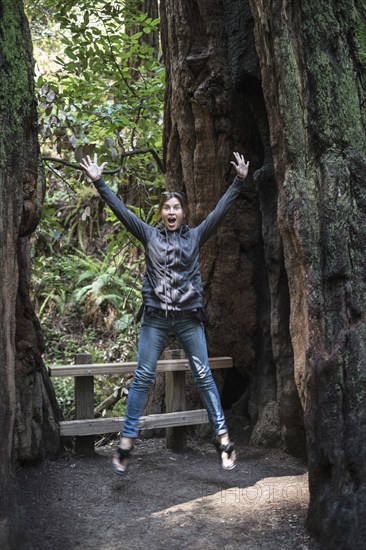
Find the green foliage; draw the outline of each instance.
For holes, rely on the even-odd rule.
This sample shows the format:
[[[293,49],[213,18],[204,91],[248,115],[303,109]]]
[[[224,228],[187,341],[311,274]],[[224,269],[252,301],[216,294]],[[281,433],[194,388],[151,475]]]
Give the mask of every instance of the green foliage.
[[[77,280],[77,289],[74,294],[75,302],[82,303],[88,299],[93,301],[97,307],[108,301],[116,310],[123,311],[125,310],[128,299],[139,300],[139,289],[136,284],[136,280],[139,276],[139,264],[130,262],[128,266],[128,270],[123,269],[128,253],[121,255],[117,258],[112,259],[107,255],[101,258],[91,258],[80,253],[74,257],[75,263],[81,268],[81,272]],[[123,317],[130,317],[130,314]]]
[[[43,156],[59,157],[73,165],[87,154],[98,153],[99,160],[108,162],[107,170],[122,167],[121,174],[109,183],[135,213],[151,224],[156,220],[155,200],[159,189],[164,186],[162,173],[154,159],[162,156],[162,134],[164,75],[158,44],[159,21],[138,10],[138,3],[125,0],[97,1],[76,0],[70,1],[41,0],[25,2],[32,33],[36,66],[36,87],[38,98],[40,140]],[[76,352],[89,351],[96,362],[127,360],[136,356],[137,329],[133,321],[141,302],[140,291],[144,257],[140,247],[102,203],[92,185],[85,183],[83,174],[71,167],[47,162],[46,169],[47,192],[41,222],[32,240],[33,273],[32,280],[32,296],[44,331],[46,343],[45,362],[55,364],[71,363]],[[54,385],[60,402],[67,417],[72,413],[73,381],[54,379]],[[97,384],[96,404],[112,391],[116,382],[105,380]]]
[[[73,419],[75,416],[74,384],[74,380],[69,378],[60,378],[62,377],[51,380],[57,397],[58,403],[65,419]]]
[[[164,73],[155,44],[150,45],[150,36],[158,32],[159,20],[138,11],[133,3],[118,1],[111,2],[99,1],[91,3],[84,0],[65,2],[46,0],[45,4],[52,15],[62,41],[54,58],[54,69],[48,74],[39,74],[37,81],[40,109],[40,127],[43,144],[50,150],[55,150],[59,153],[74,152],[78,158],[84,155],[86,144],[95,143],[102,158],[110,163],[119,163],[121,153],[129,149],[154,148],[160,153],[162,142],[162,112],[164,88]],[[133,168],[143,163],[135,158],[130,160]]]
[[[53,378],[52,381],[58,400],[59,405],[65,419],[73,419],[75,415],[74,383],[74,379],[69,377],[61,377],[59,378]],[[105,400],[110,395],[111,395],[121,382],[121,380],[114,377],[95,377],[94,382],[94,402],[95,408]],[[125,396],[113,406],[113,414],[110,410],[107,415],[110,416],[122,416],[125,414],[126,402],[126,398]]]
[[[91,199],[88,187],[85,193],[77,189],[76,198],[69,208],[70,196],[75,197],[74,193],[54,188],[52,201],[48,195],[43,212],[42,222],[36,232],[32,249],[33,257],[32,295],[43,329],[46,341],[45,361],[49,364],[71,364],[76,353],[83,351],[91,352],[93,362],[119,361],[135,358],[136,351],[137,329],[134,323],[134,317],[141,301],[140,292],[140,282],[143,265],[143,256],[130,246],[124,229],[120,232],[121,224],[110,214],[99,222],[95,219],[100,201],[94,194]],[[64,416],[70,419],[74,415],[73,379],[54,379],[53,384]],[[116,380],[104,378],[95,383],[95,402],[96,406],[114,391]],[[123,414],[124,403],[120,402],[115,406],[115,414]],[[86,204],[89,204],[89,215],[83,220]]]
[[[135,347],[130,345],[134,337],[128,337],[124,343],[122,338],[126,338],[126,332],[120,332],[115,334],[113,345],[109,345],[104,351],[100,343],[103,339],[103,333],[92,326],[86,327],[80,327],[80,315],[75,315],[68,318],[65,325],[61,329],[56,327],[54,321],[49,319],[43,322],[43,328],[47,341],[47,348],[46,361],[50,364],[72,364],[76,354],[84,350],[91,353],[93,363],[102,363],[108,361],[118,361],[126,358],[135,359]],[[59,404],[65,418],[73,418],[75,413],[74,398],[74,378],[52,378],[52,383],[56,393]],[[120,383],[126,384],[126,380],[117,376],[101,376],[94,379],[95,408],[111,394]],[[125,398],[114,405],[113,414],[117,416],[124,414]],[[125,351],[125,357],[120,356]]]

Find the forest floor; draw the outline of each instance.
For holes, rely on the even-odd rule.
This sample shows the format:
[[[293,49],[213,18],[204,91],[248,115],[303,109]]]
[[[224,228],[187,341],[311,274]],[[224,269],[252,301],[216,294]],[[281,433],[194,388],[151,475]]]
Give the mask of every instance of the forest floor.
[[[166,449],[164,437],[137,440],[128,472],[122,479],[112,472],[111,461],[117,442],[98,448],[95,457],[77,457],[69,451],[56,460],[47,460],[40,465],[23,467],[18,473],[24,539],[18,548],[29,550],[115,550],[119,549],[136,550],[152,549],[173,550],[197,549],[298,550],[315,550],[319,548],[306,532],[305,521],[309,497],[306,466],[303,462],[277,450],[256,449],[247,445],[244,436],[231,432],[237,446],[238,462],[234,470],[226,472],[220,468],[215,450],[207,437],[189,437],[186,451],[178,454]]]

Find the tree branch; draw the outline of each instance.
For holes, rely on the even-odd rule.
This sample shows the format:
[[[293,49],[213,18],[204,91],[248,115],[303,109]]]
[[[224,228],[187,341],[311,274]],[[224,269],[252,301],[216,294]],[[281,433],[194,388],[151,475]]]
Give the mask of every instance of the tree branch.
[[[72,168],[77,170],[84,171],[83,167],[82,169],[78,164],[71,163],[66,161],[62,159],[51,157],[42,156],[41,159],[46,162],[58,163]],[[119,166],[119,168],[112,170],[104,170],[103,173],[108,174],[114,174],[120,172],[121,168]]]
[[[112,410],[114,406],[119,400],[128,395],[128,391],[124,384],[122,384],[114,389],[113,393],[109,396],[99,405],[94,409],[94,418],[98,418],[104,415],[107,411]]]
[[[144,149],[135,149],[121,153],[120,157],[122,159],[126,157],[135,155],[136,154],[140,154],[151,153],[151,154],[154,158],[161,173],[165,173],[164,169],[163,164],[159,156],[155,150],[151,148],[146,148]]]
[[[135,149],[128,151],[122,152],[120,155],[121,160],[126,157],[132,156],[138,154],[143,154],[150,153],[154,158],[161,173],[164,173],[164,169],[163,164],[159,156],[155,150],[151,148],[145,148],[143,149]],[[71,163],[66,161],[62,159],[52,157],[42,156],[41,159],[46,162],[58,163],[69,167],[77,170],[84,171],[78,164]],[[103,173],[106,174],[115,174],[121,171],[121,166],[117,168],[112,170],[104,170]]]

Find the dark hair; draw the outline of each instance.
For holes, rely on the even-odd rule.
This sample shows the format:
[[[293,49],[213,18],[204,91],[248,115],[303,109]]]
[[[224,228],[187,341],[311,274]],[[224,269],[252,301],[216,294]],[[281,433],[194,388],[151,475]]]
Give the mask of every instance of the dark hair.
[[[184,214],[185,219],[187,219],[189,214],[189,211],[188,204],[186,196],[184,192],[176,191],[166,191],[161,193],[161,195],[158,208],[158,214],[160,215],[163,207],[164,205],[167,201],[168,200],[172,198],[176,198],[180,203],[182,207]]]

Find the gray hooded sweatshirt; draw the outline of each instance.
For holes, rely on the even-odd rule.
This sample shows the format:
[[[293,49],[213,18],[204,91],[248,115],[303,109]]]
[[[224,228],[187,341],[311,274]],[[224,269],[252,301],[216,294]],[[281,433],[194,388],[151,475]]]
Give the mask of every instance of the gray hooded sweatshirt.
[[[233,203],[243,189],[244,179],[236,177],[214,209],[203,222],[196,227],[192,228],[183,223],[176,231],[170,231],[162,224],[155,227],[144,222],[128,209],[125,205],[107,185],[102,178],[94,181],[94,185],[103,199],[126,228],[130,232],[144,245],[145,251],[146,269],[143,280],[142,290],[143,302],[145,306],[168,311],[185,311],[203,308],[201,275],[199,269],[199,247],[213,235]]]

